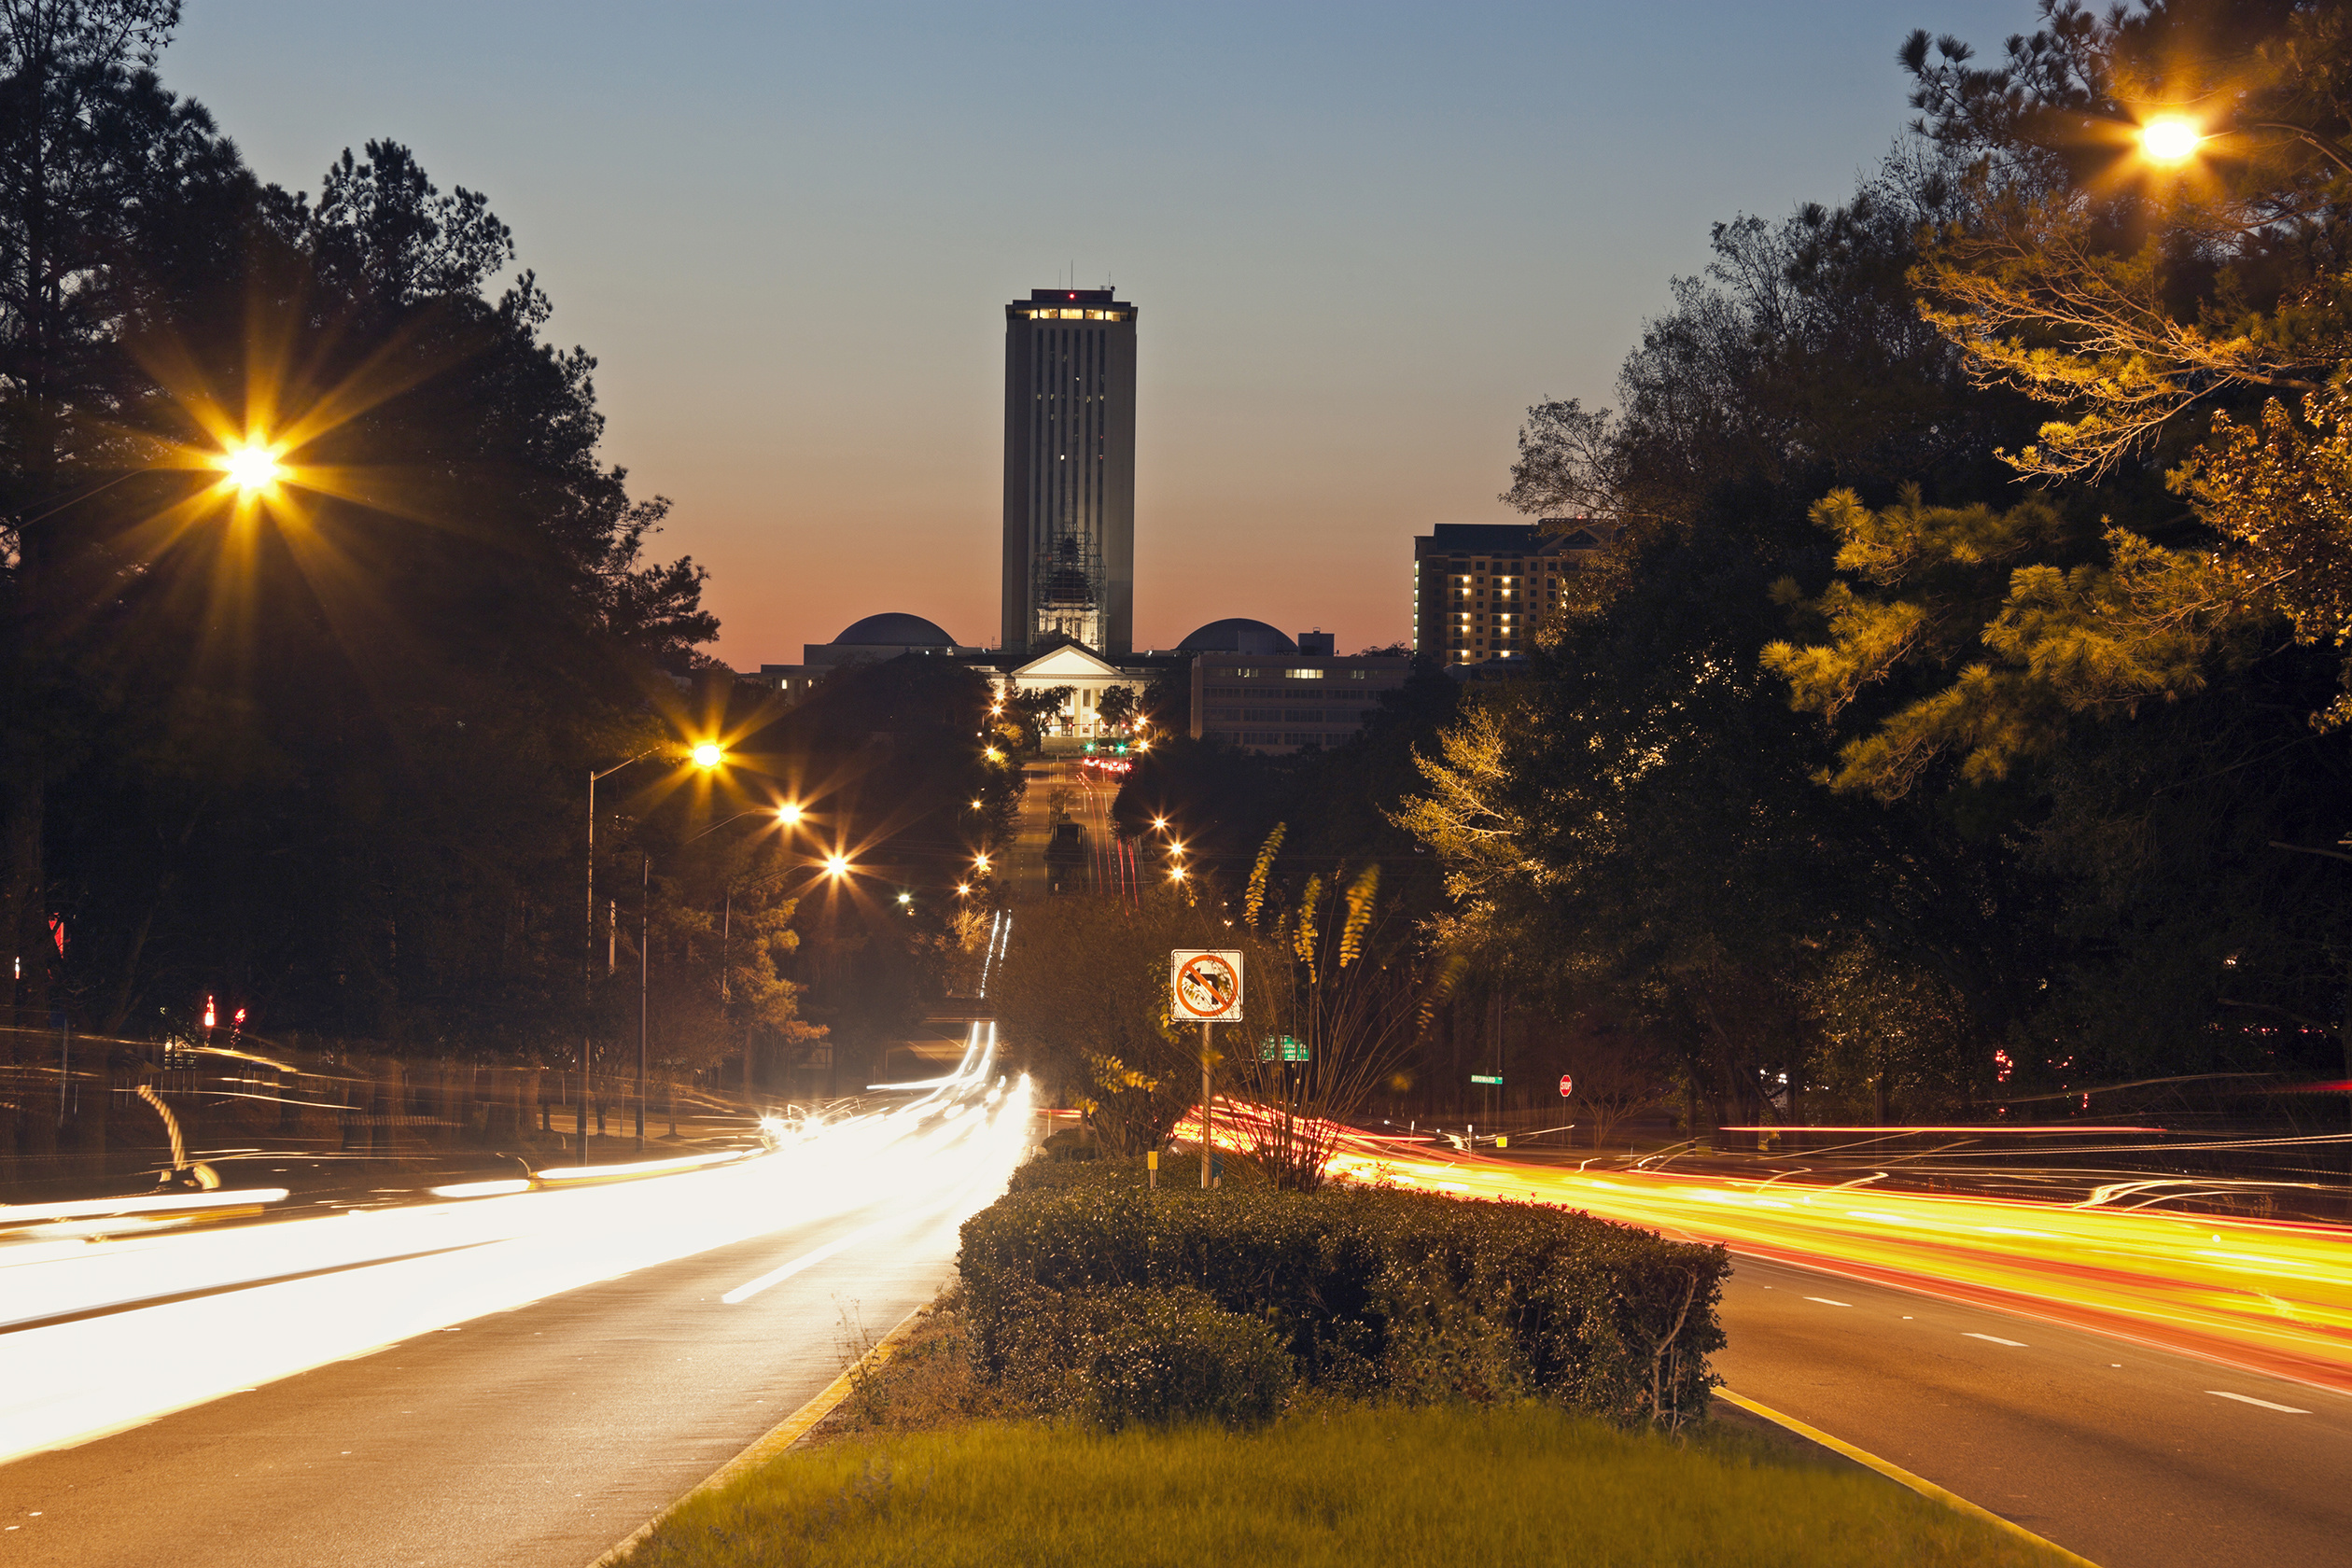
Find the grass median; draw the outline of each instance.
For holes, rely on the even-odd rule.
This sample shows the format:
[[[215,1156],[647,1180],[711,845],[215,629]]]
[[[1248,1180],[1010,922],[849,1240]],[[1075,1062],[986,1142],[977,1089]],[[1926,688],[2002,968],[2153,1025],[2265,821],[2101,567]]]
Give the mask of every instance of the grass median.
[[[1705,1423],[1679,1437],[1626,1430],[1547,1405],[1402,1407],[1314,1400],[1253,1434],[1201,1426],[1104,1434],[1074,1423],[991,1420],[928,1431],[864,1433],[798,1451],[682,1506],[630,1558],[630,1568],[770,1568],[774,1564],[1096,1567],[1105,1564],[1286,1568],[1552,1563],[1638,1568],[1704,1564],[1725,1568],[2043,1567],[2055,1560],[2036,1547],[1857,1471],[1825,1464],[1760,1438]]]

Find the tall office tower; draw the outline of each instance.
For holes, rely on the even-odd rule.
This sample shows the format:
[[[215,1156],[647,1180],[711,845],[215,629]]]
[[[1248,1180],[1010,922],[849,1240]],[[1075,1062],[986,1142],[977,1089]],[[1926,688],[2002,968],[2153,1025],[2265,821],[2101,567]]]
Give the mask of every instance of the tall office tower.
[[[1136,308],[1105,290],[1039,290],[1007,306],[1001,634],[1004,650],[1020,652],[1064,635],[1107,655],[1129,652],[1132,639]]]

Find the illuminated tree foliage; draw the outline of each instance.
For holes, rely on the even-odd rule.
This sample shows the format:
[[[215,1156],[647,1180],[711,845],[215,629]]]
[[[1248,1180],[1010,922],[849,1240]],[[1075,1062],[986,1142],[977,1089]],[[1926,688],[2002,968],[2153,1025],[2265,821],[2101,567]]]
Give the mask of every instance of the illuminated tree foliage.
[[[1198,1101],[1200,1030],[1170,1018],[1168,955],[1177,948],[1240,946],[1232,931],[1181,890],[1165,887],[1132,903],[1110,898],[1066,896],[1022,907],[1014,914],[1014,932],[988,991],[1002,1037],[1038,1080],[1045,1096],[1081,1111],[1104,1151],[1132,1157],[1165,1145],[1173,1128]],[[1214,1051],[1229,1059],[1235,1036],[1251,1034],[1253,1024],[1218,1028]]]
[[[1839,567],[1855,578],[1812,604],[1828,640],[1769,652],[1801,705],[1833,718],[1856,688],[1915,658],[1941,671],[1942,683],[1897,707],[1874,735],[1846,747],[1836,784],[1892,797],[1915,787],[1944,756],[1970,781],[2004,778],[2021,759],[2051,754],[2073,719],[2128,714],[2205,691],[2219,665],[2247,658],[2282,620],[2303,642],[2343,651],[2345,531],[2338,413],[2352,364],[2345,213],[2352,195],[2352,134],[2344,89],[2352,79],[2352,25],[2340,7],[2188,0],[2096,15],[2069,0],[2045,0],[2043,29],[2012,40],[2000,66],[1977,68],[1966,44],[1916,33],[1904,47],[1922,135],[1945,160],[1951,200],[1936,215],[1913,273],[1922,318],[1957,348],[1973,381],[2060,412],[2002,457],[2018,473],[2090,497],[2102,478],[2122,497],[2161,461],[2205,526],[2151,509],[2149,527],[2091,522],[2088,504],[2059,502],[2072,528],[2045,513],[1995,562],[1976,537],[1995,512],[1910,504],[1877,520],[1852,496],[1831,496],[1815,514],[1841,541]],[[1922,573],[1957,568],[2002,590],[1990,603],[1976,591],[1981,658],[1943,634],[1966,629],[1912,596]],[[2178,162],[2159,161],[2141,142],[2140,129],[2171,116],[2203,137]],[[1873,557],[1870,541],[1893,529],[1914,540],[1902,555]],[[2322,724],[2352,718],[2352,697],[2315,704]]]

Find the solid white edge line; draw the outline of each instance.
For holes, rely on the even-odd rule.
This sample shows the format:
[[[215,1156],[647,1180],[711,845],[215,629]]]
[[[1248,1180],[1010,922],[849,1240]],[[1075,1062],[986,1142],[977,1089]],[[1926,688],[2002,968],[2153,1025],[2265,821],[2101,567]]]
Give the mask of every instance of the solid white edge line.
[[[2211,1395],[2282,1413],[2299,1414],[2310,1414],[2310,1411],[2279,1404],[2247,1395],[2223,1391],[2209,1391],[2205,1392]]]

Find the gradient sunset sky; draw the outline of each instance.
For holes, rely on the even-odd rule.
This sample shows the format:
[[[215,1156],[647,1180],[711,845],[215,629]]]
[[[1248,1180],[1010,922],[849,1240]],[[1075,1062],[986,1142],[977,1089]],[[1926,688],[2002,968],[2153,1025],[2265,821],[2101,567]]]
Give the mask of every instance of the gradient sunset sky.
[[[997,621],[1003,302],[1071,277],[1140,305],[1136,642],[1161,648],[1224,614],[1335,631],[1344,651],[1409,634],[1410,538],[1435,523],[1495,521],[1523,407],[1548,395],[1608,402],[1617,365],[1677,274],[1702,267],[1711,221],[1843,198],[1909,119],[1895,49],[1913,26],[1966,36],[1987,57],[2035,19],[2031,0],[1660,0],[1645,4],[895,6],[192,0],[162,77],[207,104],[263,177],[315,193],[329,160],[374,136],[407,142],[438,182],[486,191],[556,304],[553,337],[596,354],[609,457],[677,506],[662,549],[707,563],[729,664],[782,663],[874,611],[925,614],[966,643],[993,643]]]

